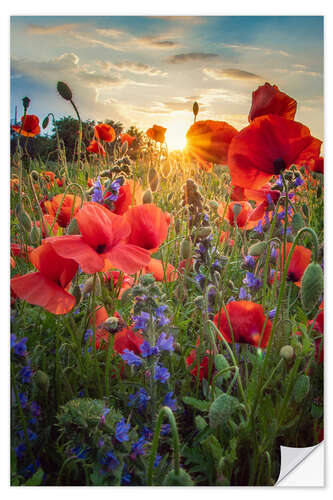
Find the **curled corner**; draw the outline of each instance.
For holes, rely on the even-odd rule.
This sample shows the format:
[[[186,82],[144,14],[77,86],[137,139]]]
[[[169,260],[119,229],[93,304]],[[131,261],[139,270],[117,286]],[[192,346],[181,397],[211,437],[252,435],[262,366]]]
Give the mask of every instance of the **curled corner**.
[[[279,476],[275,486],[324,486],[324,448],[323,441],[317,445],[303,448],[280,446],[281,456],[281,464]],[[309,483],[309,478],[307,475],[307,471],[300,471],[297,477],[289,478],[285,481],[283,481],[290,472],[294,471],[304,460],[318,448],[320,448],[317,453],[312,455],[313,461],[313,465],[311,462],[311,467],[313,483]],[[305,475],[303,483],[301,477],[302,473]],[[295,479],[296,483],[292,480]]]

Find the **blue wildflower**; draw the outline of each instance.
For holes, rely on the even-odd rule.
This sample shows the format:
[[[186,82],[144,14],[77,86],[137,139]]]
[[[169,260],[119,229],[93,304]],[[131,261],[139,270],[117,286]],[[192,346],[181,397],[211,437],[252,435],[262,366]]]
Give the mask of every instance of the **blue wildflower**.
[[[121,183],[118,181],[120,180],[117,180],[113,182],[108,189],[108,191],[110,191],[113,193],[111,194],[104,199],[106,200],[113,201],[117,201],[119,194],[119,190],[121,186]]]
[[[155,355],[159,353],[159,351],[157,347],[152,347],[147,340],[144,340],[140,346],[140,349],[142,357],[145,358],[150,356]]]
[[[248,296],[246,289],[243,287],[241,287],[239,293],[239,299],[242,300],[246,300]]]
[[[253,273],[247,271],[246,276],[243,280],[243,283],[249,288],[257,289],[258,288],[261,286],[261,281],[260,279],[255,277]]]
[[[145,330],[147,327],[150,317],[149,313],[142,311],[140,315],[136,316],[133,317],[134,323],[134,328],[136,329],[145,331]]]
[[[280,188],[284,187],[283,186],[283,183],[281,175],[280,175],[276,182],[276,186]]]
[[[28,339],[29,338],[25,337],[18,342],[14,344],[14,353],[20,356],[25,356],[27,352],[26,343],[26,342]]]
[[[87,449],[83,449],[79,446],[77,446],[71,449],[71,453],[77,457],[75,458],[81,459],[85,459],[87,455]]]
[[[11,334],[10,339],[10,347],[12,348],[14,345],[16,341],[16,337],[17,338],[15,334]]]
[[[99,459],[101,460],[99,460],[102,465],[106,466],[108,470],[114,470],[120,463],[116,456],[114,454],[110,449],[104,456]]]
[[[276,308],[272,309],[270,312],[269,310],[268,316],[271,321],[275,316],[276,314]]]
[[[122,476],[122,485],[126,486],[126,485],[130,484],[132,475],[127,471],[127,467],[126,464],[124,464]]]
[[[129,395],[129,400],[128,407],[135,406],[141,411],[145,409],[148,402],[150,398],[147,393],[145,389],[141,388],[134,394]]]
[[[30,405],[30,409],[31,413],[34,417],[38,417],[40,416],[40,412],[41,408],[40,407],[37,403],[38,402],[32,401]]]
[[[253,269],[255,267],[256,261],[254,257],[250,255],[246,255],[244,258],[244,263],[249,269]]]
[[[89,339],[91,339],[93,336],[93,330],[91,329],[87,329],[84,334],[84,338],[83,339],[85,344]]]
[[[142,431],[143,435],[145,438],[145,439],[149,441],[152,440],[153,436],[153,432],[148,428],[149,427],[143,426],[143,430]]]
[[[92,201],[98,203],[102,203],[103,199],[102,186],[101,187],[100,177],[98,176],[96,181],[94,185],[94,189],[92,197]]]
[[[304,184],[304,180],[301,178],[303,177],[297,176],[295,180],[295,184],[294,182],[295,187],[298,187]]]
[[[161,427],[161,435],[163,436],[167,436],[170,432],[170,424],[163,424]]]
[[[194,278],[195,280],[200,286],[201,287],[203,286],[205,281],[205,277],[202,273],[198,273]]]
[[[106,415],[110,412],[110,409],[108,408],[103,408],[103,413],[100,419],[100,423],[103,424],[105,423],[105,419]]]
[[[27,433],[29,441],[33,441],[37,439],[37,434],[34,432],[29,428],[27,428]],[[25,439],[25,434],[23,429],[19,431],[18,430],[18,435],[22,440]]]
[[[158,318],[159,318],[164,316],[164,312],[167,310],[167,306],[166,305],[162,305],[158,307],[157,307],[154,312],[154,315]]]
[[[168,406],[170,408],[174,411],[177,409],[176,403],[177,404],[176,398],[173,398],[173,391],[169,391],[165,396],[163,400],[163,404],[164,406]]]
[[[262,221],[260,219],[259,221],[255,227],[252,229],[259,234],[261,234],[263,231]]]
[[[160,464],[162,457],[161,455],[157,454],[156,454],[154,462],[154,468],[158,467],[159,463]]]
[[[26,408],[27,406],[28,399],[26,394],[24,393],[20,393],[19,396],[19,398],[21,405],[22,408]]]
[[[122,418],[121,421],[116,424],[115,437],[119,442],[122,442],[130,440],[129,439],[128,433],[130,428],[130,424],[126,424],[124,418]]]
[[[20,370],[19,375],[21,376],[21,380],[22,384],[29,383],[30,383],[33,373],[33,371],[29,365],[26,365]]]
[[[162,332],[159,337],[156,343],[156,345],[160,351],[174,351],[173,344],[174,338],[171,334],[169,337],[167,337],[165,332]]]
[[[161,365],[157,365],[155,366],[154,375],[154,379],[161,382],[162,383],[167,383],[165,382],[169,379],[170,375],[169,371],[164,367]]]
[[[19,458],[22,458],[26,451],[26,445],[24,443],[20,443],[15,449],[16,456]]]
[[[131,367],[132,365],[137,367],[141,366],[142,362],[142,360],[139,356],[135,355],[133,351],[129,351],[126,347],[121,355],[122,359],[127,362]]]
[[[132,444],[132,447],[130,457],[133,461],[134,460],[140,455],[144,455],[145,451],[144,447],[146,443],[145,437],[143,434],[138,440],[137,442]]]

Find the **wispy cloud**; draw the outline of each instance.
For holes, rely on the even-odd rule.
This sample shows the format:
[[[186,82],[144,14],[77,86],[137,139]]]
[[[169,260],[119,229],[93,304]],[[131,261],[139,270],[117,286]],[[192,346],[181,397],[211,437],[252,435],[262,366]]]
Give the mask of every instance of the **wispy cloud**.
[[[208,68],[204,68],[204,73],[208,76],[216,80],[226,80],[224,79],[233,80],[241,80],[262,81],[264,78],[256,74],[246,71],[238,69],[230,69]]]
[[[115,38],[119,38],[120,36],[124,35],[124,31],[115,29],[96,29],[96,31],[99,35],[107,37]]]
[[[222,46],[226,48],[229,48],[234,49],[240,51],[255,51],[260,52],[267,55],[271,55],[275,54],[280,55],[287,57],[291,55],[288,52],[281,50],[272,49],[253,46],[249,45],[235,44],[229,44],[223,43]]]
[[[44,35],[59,34],[65,32],[69,32],[74,30],[80,25],[76,24],[65,24],[49,26],[43,26],[31,24],[30,24],[28,25],[27,26],[27,32],[34,35]]]
[[[109,71],[112,69],[122,72],[126,72],[125,71],[136,74],[145,74],[151,76],[166,76],[168,74],[159,69],[144,63],[127,61],[124,61],[120,61],[115,63],[108,61],[97,61],[97,65],[104,71]]]
[[[322,73],[317,72],[313,71],[310,71],[302,69],[283,69],[275,68],[274,71],[275,71],[282,74],[287,74],[291,76],[294,75],[298,75],[316,77],[321,77],[323,76]]]
[[[165,50],[173,49],[180,46],[179,43],[169,39],[174,37],[176,35],[170,35],[161,34],[159,35],[153,35],[141,37],[134,37],[131,41],[132,46],[133,44],[154,49],[167,49]]]
[[[184,53],[173,55],[166,59],[166,63],[167,62],[171,64],[181,64],[189,62],[205,61],[218,58],[218,54],[210,53],[196,52],[192,52],[190,53]]]

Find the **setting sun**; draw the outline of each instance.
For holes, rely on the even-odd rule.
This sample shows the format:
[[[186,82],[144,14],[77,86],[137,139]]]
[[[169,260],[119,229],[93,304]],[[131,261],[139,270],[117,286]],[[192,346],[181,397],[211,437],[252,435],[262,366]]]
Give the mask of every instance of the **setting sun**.
[[[178,119],[177,121],[171,122],[168,125],[166,136],[166,141],[169,151],[178,150],[183,150],[186,145],[186,133],[189,128],[191,124],[187,121],[182,121]]]

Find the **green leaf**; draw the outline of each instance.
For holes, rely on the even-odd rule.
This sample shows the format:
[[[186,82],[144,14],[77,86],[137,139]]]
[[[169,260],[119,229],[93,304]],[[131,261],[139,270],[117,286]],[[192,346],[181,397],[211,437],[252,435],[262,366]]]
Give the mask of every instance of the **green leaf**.
[[[24,486],[40,486],[42,482],[43,478],[44,472],[41,468],[38,468],[36,472],[34,473],[32,477],[27,480],[24,484]]]
[[[213,457],[215,463],[218,464],[222,456],[223,452],[223,451],[219,442],[215,436],[214,435],[210,435],[201,443],[204,448],[210,452],[210,453]]]
[[[297,378],[294,388],[293,392],[294,400],[298,403],[302,401],[308,393],[310,388],[310,384],[309,377],[303,374]]]
[[[312,417],[318,419],[316,418],[321,418],[323,414],[323,406],[319,406],[315,404],[312,404],[311,413]]]
[[[192,406],[198,410],[201,411],[208,411],[209,409],[210,403],[207,401],[203,401],[192,397],[187,396],[183,398],[183,402],[188,405]]]
[[[232,396],[226,394],[222,394],[213,402],[210,408],[209,413],[209,419],[210,425],[212,429],[216,429],[220,425],[226,424],[235,411],[240,408],[240,404],[238,400]]]

